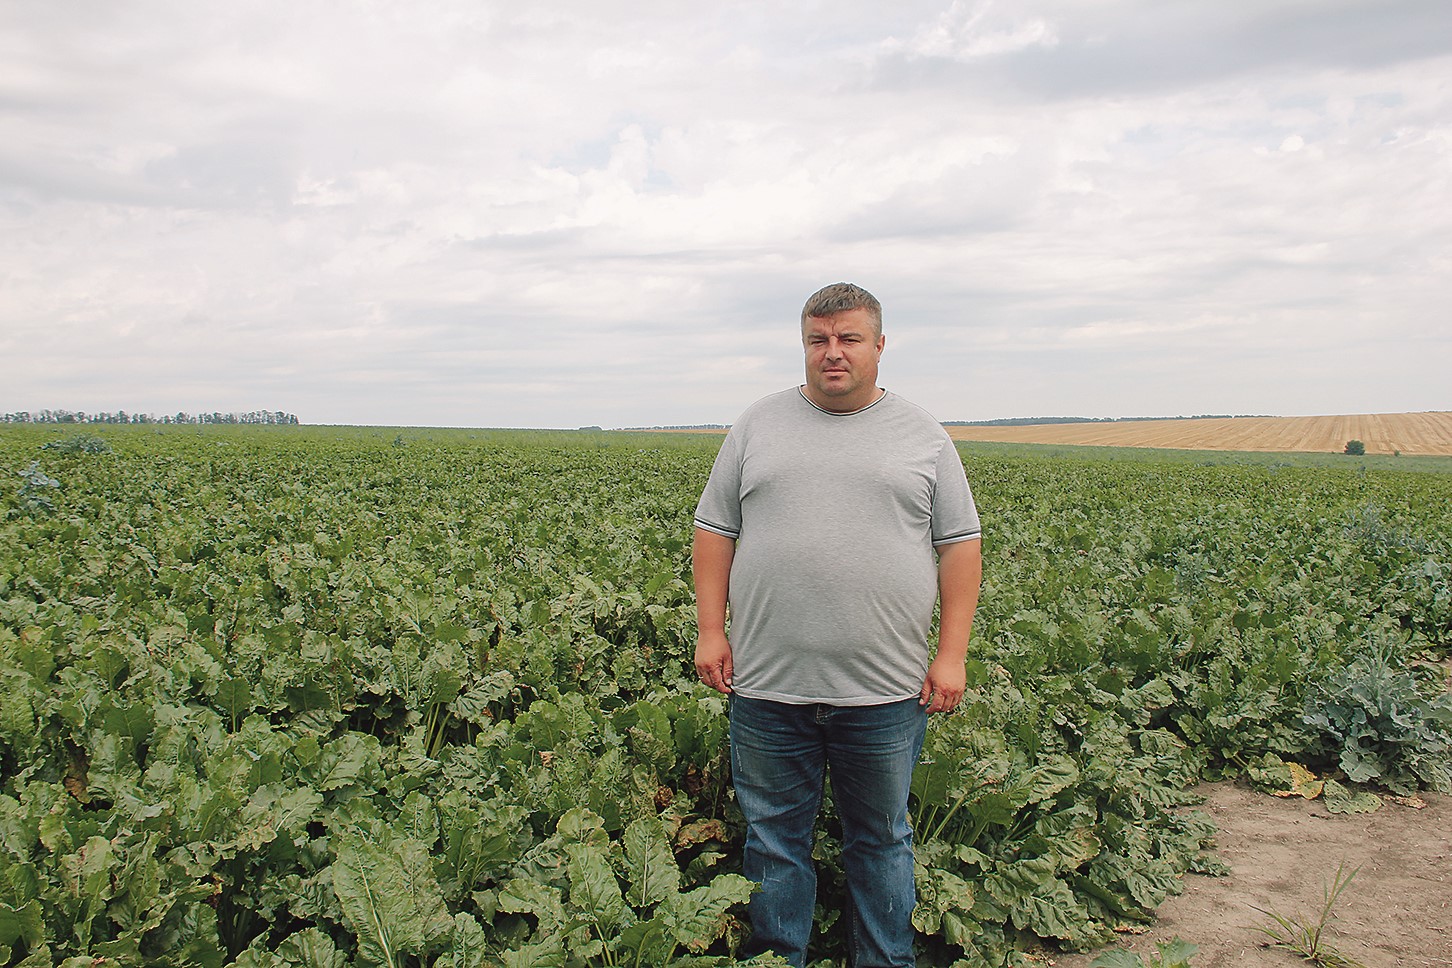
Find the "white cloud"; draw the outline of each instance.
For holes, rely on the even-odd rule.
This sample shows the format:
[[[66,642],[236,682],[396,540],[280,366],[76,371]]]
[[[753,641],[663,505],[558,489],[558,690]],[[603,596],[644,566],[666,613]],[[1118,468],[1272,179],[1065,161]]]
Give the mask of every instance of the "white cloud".
[[[313,421],[573,425],[728,421],[755,395],[799,378],[794,325],[801,300],[821,283],[849,277],[884,298],[890,341],[884,379],[947,419],[999,415],[1432,409],[1450,405],[1431,359],[1445,358],[1452,201],[1452,38],[1435,4],[1270,3],[1251,8],[1193,2],[843,4],[823,12],[750,3],[689,9],[661,2],[509,8],[445,1],[325,9],[304,3],[213,7],[158,0],[144,4],[13,5],[0,10],[0,277],[0,409],[290,409]],[[1328,380],[1304,359],[1360,359],[1366,379]]]
[[[891,39],[885,46],[887,50],[904,49],[913,56],[942,57],[960,60],[1013,53],[1036,47],[1053,48],[1059,44],[1057,33],[1049,21],[1039,16],[1019,17],[1015,7],[986,0],[970,4],[955,0],[934,22],[919,29],[906,45]]]

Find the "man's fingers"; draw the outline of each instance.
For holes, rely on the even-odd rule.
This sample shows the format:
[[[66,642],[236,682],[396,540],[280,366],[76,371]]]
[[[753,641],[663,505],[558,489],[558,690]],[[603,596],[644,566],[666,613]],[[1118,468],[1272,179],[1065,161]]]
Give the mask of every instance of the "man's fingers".
[[[938,691],[929,686],[925,686],[920,701],[920,705],[928,705],[928,713],[945,712],[952,712],[962,699],[962,693],[952,694]]]
[[[729,694],[731,690],[731,671],[729,659],[718,666],[697,667],[698,675],[701,682],[724,694]]]

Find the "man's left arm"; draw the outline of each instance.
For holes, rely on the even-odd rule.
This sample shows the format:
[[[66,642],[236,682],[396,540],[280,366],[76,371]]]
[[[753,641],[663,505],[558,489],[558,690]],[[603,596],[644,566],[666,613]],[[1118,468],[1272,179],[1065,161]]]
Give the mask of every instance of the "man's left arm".
[[[978,600],[982,574],[981,539],[975,538],[942,546],[938,550],[938,579],[940,606],[939,639],[936,655],[931,663],[920,694],[920,702],[930,713],[952,711],[960,701],[965,690],[967,649]]]

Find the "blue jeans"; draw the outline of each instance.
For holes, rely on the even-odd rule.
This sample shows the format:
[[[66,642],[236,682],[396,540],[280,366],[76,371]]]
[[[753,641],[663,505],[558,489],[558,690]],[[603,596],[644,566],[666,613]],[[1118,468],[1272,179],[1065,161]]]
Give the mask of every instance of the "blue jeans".
[[[743,958],[771,950],[797,967],[804,965],[816,898],[816,874],[811,858],[814,829],[822,798],[824,775],[830,774],[834,801],[843,827],[842,856],[851,906],[848,916],[852,962],[858,968],[913,965],[914,858],[907,809],[913,768],[923,745],[927,714],[916,698],[874,706],[795,705],[733,696],[730,708],[731,761],[737,801],[747,823],[743,874],[761,885],[748,906],[753,933],[741,952]]]

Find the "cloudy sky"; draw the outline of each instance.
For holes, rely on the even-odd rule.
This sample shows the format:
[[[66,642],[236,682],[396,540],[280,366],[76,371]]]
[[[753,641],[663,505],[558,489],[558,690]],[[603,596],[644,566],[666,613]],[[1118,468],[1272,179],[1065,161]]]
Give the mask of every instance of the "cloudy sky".
[[[854,280],[883,300],[888,343],[879,380],[948,421],[1034,415],[1329,414],[1452,409],[1452,11],[1445,0],[1025,0],[775,2],[336,0],[6,0],[0,7],[0,411],[54,408],[150,412],[288,410],[308,423],[550,427],[728,423],[755,397],[801,381],[800,304],[823,283]]]

